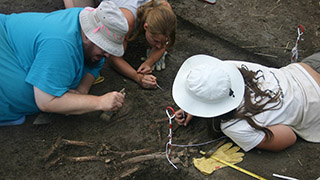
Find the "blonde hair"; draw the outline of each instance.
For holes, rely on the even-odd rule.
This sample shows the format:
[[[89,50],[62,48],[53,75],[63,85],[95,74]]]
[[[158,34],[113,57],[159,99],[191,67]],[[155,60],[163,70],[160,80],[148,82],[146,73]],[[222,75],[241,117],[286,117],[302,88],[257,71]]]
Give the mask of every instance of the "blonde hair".
[[[137,29],[134,33],[129,39],[129,40],[133,40],[135,38],[140,34],[144,34],[145,30],[144,28],[144,24],[147,23],[148,25],[148,31],[152,34],[156,34],[154,35],[160,34],[164,35],[167,39],[168,44],[166,45],[169,47],[173,46],[175,42],[175,36],[177,23],[177,19],[176,16],[169,5],[165,1],[157,0],[153,0],[149,2],[148,2],[143,5],[140,6],[137,10],[137,25],[138,23]]]

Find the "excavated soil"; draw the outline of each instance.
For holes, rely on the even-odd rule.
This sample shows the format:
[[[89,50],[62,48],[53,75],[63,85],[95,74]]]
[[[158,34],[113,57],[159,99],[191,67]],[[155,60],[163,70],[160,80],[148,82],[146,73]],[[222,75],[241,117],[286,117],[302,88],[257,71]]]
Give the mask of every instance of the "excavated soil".
[[[0,127],[0,180],[23,179],[201,179],[226,179],[230,180],[254,178],[228,167],[219,170],[208,176],[202,174],[192,165],[192,158],[201,156],[197,151],[210,149],[214,144],[190,148],[173,147],[171,157],[176,160],[177,169],[170,165],[163,154],[165,152],[169,127],[168,121],[160,121],[167,117],[165,110],[168,105],[178,109],[171,96],[171,90],[174,77],[183,61],[192,55],[199,54],[208,54],[222,59],[243,60],[261,63],[268,66],[279,67],[290,63],[291,51],[297,38],[297,28],[300,24],[304,26],[304,33],[298,47],[299,51],[299,60],[311,54],[319,48],[319,36],[320,28],[319,24],[320,10],[319,1],[267,1],[235,0],[219,1],[213,5],[196,0],[171,0],[170,2],[179,19],[176,44],[169,51],[166,61],[167,68],[160,72],[154,72],[159,84],[164,90],[143,90],[139,85],[115,72],[106,61],[101,73],[105,78],[104,82],[93,86],[90,94],[100,95],[110,91],[126,89],[126,97],[125,108],[108,122],[99,118],[101,112],[95,112],[77,116],[68,116],[56,114],[51,114],[52,123],[46,125],[34,126],[33,121],[37,115],[29,116],[22,126]],[[236,165],[268,179],[277,179],[271,175],[275,173],[305,180],[317,179],[320,175],[319,169],[320,163],[320,145],[299,139],[295,145],[279,153],[273,153],[255,149],[245,154],[243,161]],[[207,127],[207,119],[196,118],[186,127],[179,127],[173,121],[173,143],[181,145],[203,143],[216,138],[222,134],[212,134]],[[0,7],[0,12],[5,14],[30,11],[47,12],[63,9],[62,0],[25,0],[17,1],[1,0]],[[125,57],[132,66],[136,68],[141,64],[140,58],[144,56],[147,47],[143,36],[130,43]],[[71,157],[86,157],[88,161],[80,161]],[[143,155],[143,161],[134,161],[139,155]],[[53,145],[61,139],[59,146]]]

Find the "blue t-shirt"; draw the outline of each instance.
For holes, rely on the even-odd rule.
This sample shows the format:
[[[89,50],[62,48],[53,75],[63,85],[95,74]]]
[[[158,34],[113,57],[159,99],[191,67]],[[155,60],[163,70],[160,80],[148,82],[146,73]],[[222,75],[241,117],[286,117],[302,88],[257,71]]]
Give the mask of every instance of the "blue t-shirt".
[[[84,59],[81,34],[81,29],[79,21],[79,14],[83,8],[70,8],[72,9],[61,10],[50,13],[25,13],[6,15],[0,15],[0,36],[1,40],[0,53],[0,121],[16,120],[22,116],[32,114],[40,111],[35,103],[33,87],[34,86],[49,94],[56,96],[61,96],[70,89],[76,89],[83,75],[88,72],[97,77],[104,62],[103,58],[95,67],[89,67],[84,63]]]

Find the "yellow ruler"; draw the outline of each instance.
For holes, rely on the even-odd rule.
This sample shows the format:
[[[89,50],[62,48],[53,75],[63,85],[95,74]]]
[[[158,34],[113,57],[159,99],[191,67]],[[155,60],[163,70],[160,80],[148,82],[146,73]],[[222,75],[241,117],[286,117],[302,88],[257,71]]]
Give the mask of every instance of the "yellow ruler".
[[[246,174],[258,179],[262,180],[266,180],[266,179],[251,172],[237,166],[233,164],[227,162],[216,157],[212,156],[209,157],[211,158],[226,165],[235,169]],[[200,153],[204,155],[205,153],[206,152],[200,151]]]

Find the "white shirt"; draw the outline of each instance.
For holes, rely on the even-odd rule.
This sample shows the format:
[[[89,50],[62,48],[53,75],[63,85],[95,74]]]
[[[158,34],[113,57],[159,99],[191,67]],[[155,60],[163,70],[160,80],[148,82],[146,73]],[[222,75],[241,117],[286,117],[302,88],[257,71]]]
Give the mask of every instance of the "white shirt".
[[[134,16],[136,20],[136,16],[137,8],[146,3],[152,0],[108,0],[106,1],[111,1],[115,3],[119,8],[123,8],[128,9]]]
[[[282,106],[277,106],[276,110],[272,110],[266,111],[255,116],[256,124],[265,127],[278,124],[284,124],[290,126],[296,134],[307,141],[316,142],[320,142],[320,89],[318,85],[303,67],[298,64],[291,64],[285,67],[279,69],[266,67],[258,64],[238,61],[227,61],[235,64],[238,68],[244,67],[257,73],[258,80],[261,84],[261,89],[276,93],[280,89],[280,97],[282,102]],[[248,151],[257,146],[261,142],[265,135],[264,131],[260,131],[253,128],[244,120],[235,120],[220,124],[222,131],[244,150]],[[265,108],[275,105],[276,104],[269,104]]]

